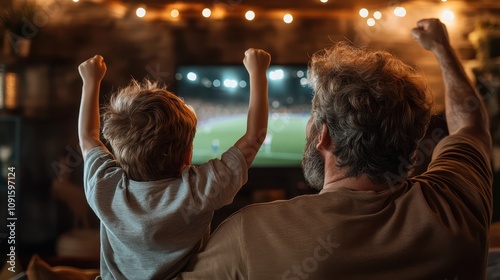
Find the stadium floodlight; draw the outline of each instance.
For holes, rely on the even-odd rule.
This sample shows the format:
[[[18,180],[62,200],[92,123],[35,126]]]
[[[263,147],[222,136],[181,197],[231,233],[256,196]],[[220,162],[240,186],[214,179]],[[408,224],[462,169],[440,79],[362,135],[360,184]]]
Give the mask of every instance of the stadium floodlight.
[[[238,86],[238,82],[236,80],[230,79],[225,79],[223,83],[225,87],[232,88],[236,88]]]
[[[195,81],[197,79],[197,75],[193,72],[189,72],[187,75],[187,79],[191,81]]]
[[[270,79],[273,80],[278,80],[283,79],[284,75],[284,73],[282,69],[278,69],[274,71],[270,71],[269,76]]]
[[[301,78],[300,80],[300,84],[303,86],[309,85],[307,84],[309,83],[307,78]]]
[[[201,81],[203,85],[207,88],[213,87],[212,86],[212,82],[207,78],[203,78]]]

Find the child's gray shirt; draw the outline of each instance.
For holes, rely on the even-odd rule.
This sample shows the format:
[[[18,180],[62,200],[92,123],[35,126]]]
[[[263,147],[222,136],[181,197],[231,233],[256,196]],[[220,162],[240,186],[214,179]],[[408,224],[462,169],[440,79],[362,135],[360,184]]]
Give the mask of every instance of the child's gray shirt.
[[[240,188],[247,180],[247,168],[245,158],[238,148],[232,147],[222,155],[220,159],[214,159],[198,167],[190,166],[183,169],[181,177],[147,182],[130,181],[124,171],[111,154],[100,146],[91,150],[86,157],[84,169],[84,185],[87,201],[101,222],[101,252],[100,269],[102,279],[170,279],[180,272],[209,236],[209,226],[215,210],[230,203]]]

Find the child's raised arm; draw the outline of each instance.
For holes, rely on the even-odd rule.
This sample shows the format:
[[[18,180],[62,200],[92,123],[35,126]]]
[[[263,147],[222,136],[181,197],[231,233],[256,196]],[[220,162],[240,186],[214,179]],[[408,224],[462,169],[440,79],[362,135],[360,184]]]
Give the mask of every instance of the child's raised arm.
[[[83,81],[82,94],[79,116],[78,127],[79,141],[84,160],[89,151],[93,148],[99,146],[103,146],[103,144],[100,140],[100,125],[99,102],[99,97],[100,85],[107,69],[106,65],[102,56],[97,55],[80,64],[78,68],[80,74]]]
[[[246,132],[234,145],[241,150],[247,162],[247,166],[249,167],[253,161],[265,138],[267,133],[268,117],[268,84],[266,74],[268,68],[271,60],[271,55],[263,50],[250,48],[245,52],[245,56],[243,62],[249,74],[250,80],[250,97],[247,122],[247,128]]]

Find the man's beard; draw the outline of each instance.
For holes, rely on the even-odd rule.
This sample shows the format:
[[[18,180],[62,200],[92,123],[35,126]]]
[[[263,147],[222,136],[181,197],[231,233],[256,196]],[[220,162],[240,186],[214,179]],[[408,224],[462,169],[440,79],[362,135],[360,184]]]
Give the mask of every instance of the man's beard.
[[[312,134],[307,141],[305,150],[303,155],[302,162],[302,167],[305,179],[309,186],[313,188],[318,190],[322,190],[323,188],[325,176],[324,170],[325,168],[325,163],[323,158],[319,151],[315,148],[316,144],[312,139],[318,139]]]

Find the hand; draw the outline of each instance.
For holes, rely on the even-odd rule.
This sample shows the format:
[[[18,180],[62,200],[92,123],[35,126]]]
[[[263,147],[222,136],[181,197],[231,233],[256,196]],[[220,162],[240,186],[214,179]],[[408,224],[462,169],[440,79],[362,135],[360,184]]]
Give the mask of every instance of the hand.
[[[417,27],[412,30],[412,34],[417,41],[427,50],[435,51],[437,47],[442,46],[449,47],[450,44],[446,27],[439,19],[423,19],[417,22]]]
[[[271,58],[270,54],[263,50],[259,49],[250,48],[245,52],[245,56],[243,60],[243,64],[244,64],[249,74],[254,74],[265,73],[268,68],[270,64]]]
[[[84,83],[100,83],[105,75],[107,68],[103,57],[99,55],[95,55],[94,57],[90,58],[79,65],[78,69]]]

